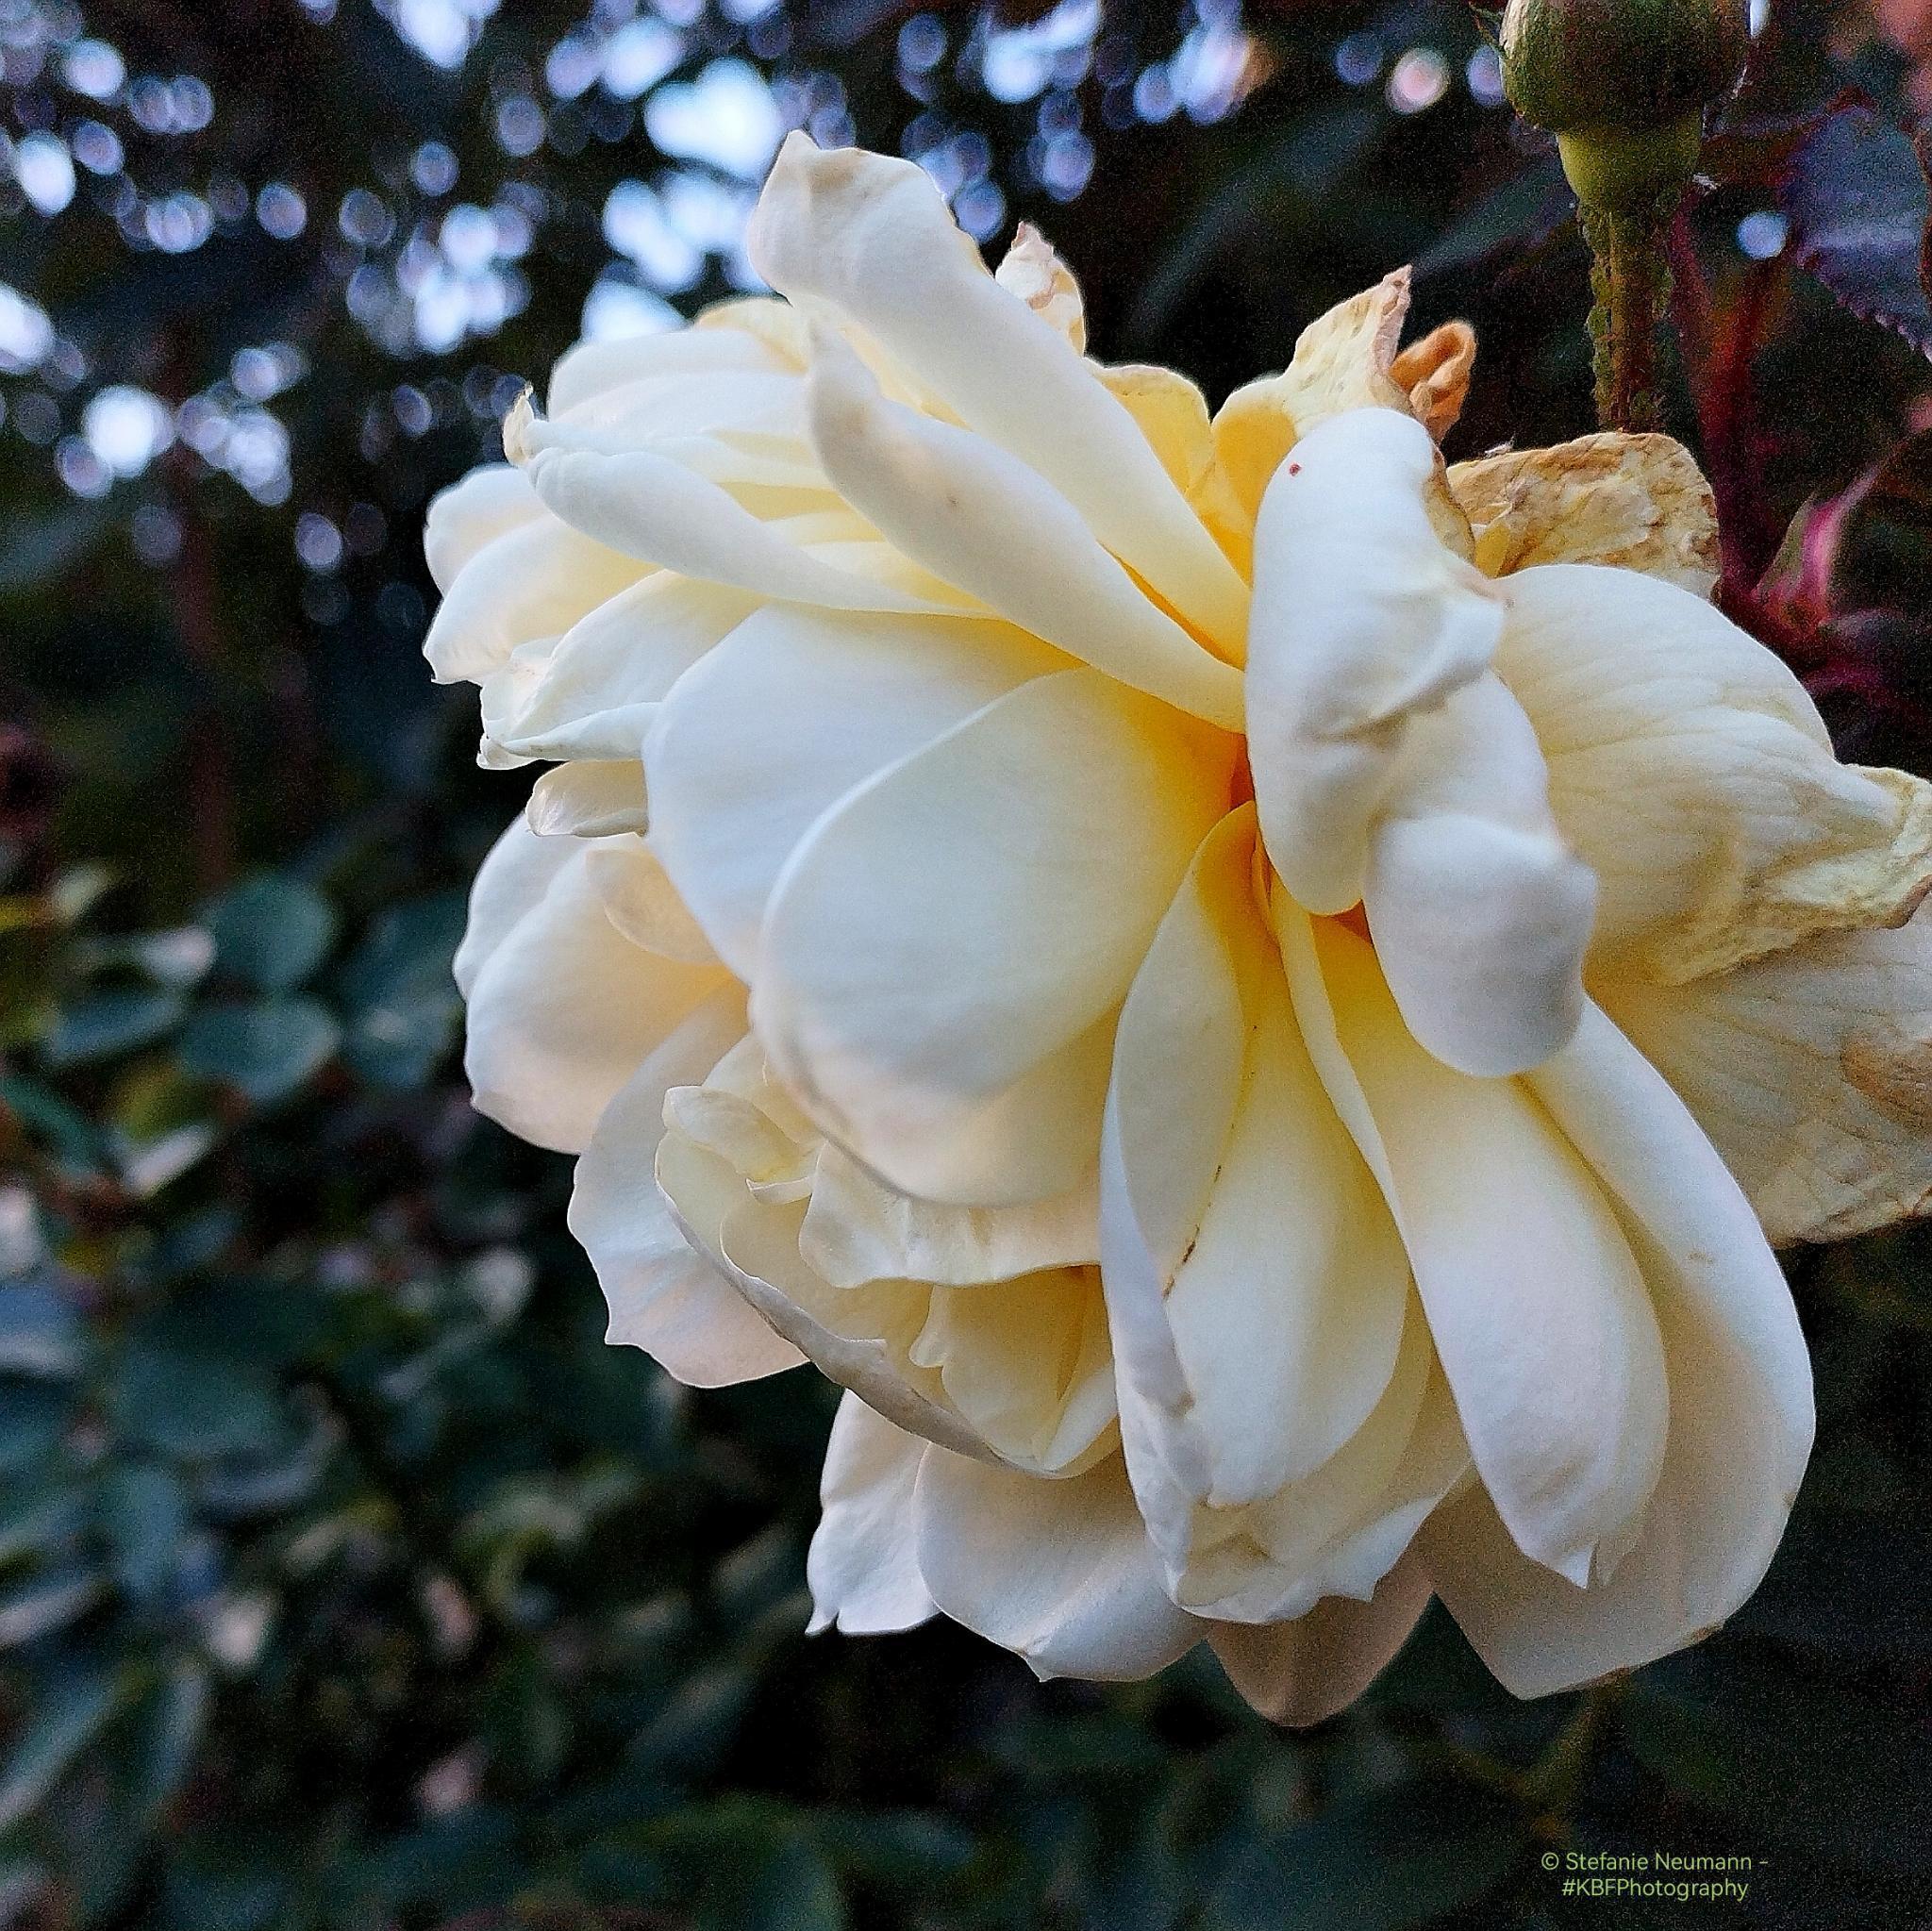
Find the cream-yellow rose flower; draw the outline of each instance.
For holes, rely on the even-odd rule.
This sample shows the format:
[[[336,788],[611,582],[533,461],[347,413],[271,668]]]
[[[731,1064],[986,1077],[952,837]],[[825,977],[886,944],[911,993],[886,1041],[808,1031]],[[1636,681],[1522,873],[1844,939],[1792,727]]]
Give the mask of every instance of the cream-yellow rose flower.
[[[1776,1547],[1812,1439],[1807,1357],[1771,1243],[1857,1232],[1916,1209],[1932,1188],[1932,925],[1912,916],[1932,874],[1932,801],[1917,779],[1842,766],[1790,671],[1711,608],[1711,502],[1690,457],[1666,438],[1608,436],[1444,467],[1474,343],[1457,325],[1400,349],[1408,282],[1401,273],[1310,326],[1287,369],[1208,408],[1181,375],[1089,361],[1074,277],[1030,230],[991,275],[916,167],[792,137],[754,217],[752,256],[780,299],[727,304],[676,334],[577,348],[505,426],[509,466],[478,471],[432,507],[427,549],[445,597],[426,647],[437,674],[481,685],[485,763],[550,766],[479,878],[459,968],[478,1105],[540,1143],[582,1153],[572,1217],[612,1302],[612,1333],[703,1385],[813,1362],[845,1387],[809,1568],[821,1623],[884,1630],[944,1611],[1052,1673],[1132,1677],[1207,1639],[1258,1708],[1304,1722],[1346,1703],[1395,1652],[1434,1591],[1508,1687],[1534,1695],[1651,1659],[1699,1637],[1750,1594]]]

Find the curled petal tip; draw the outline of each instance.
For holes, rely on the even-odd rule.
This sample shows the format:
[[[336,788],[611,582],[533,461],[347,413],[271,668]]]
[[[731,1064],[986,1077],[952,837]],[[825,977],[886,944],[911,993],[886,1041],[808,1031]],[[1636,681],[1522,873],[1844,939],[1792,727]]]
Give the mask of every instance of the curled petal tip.
[[[520,468],[526,468],[536,453],[534,433],[538,424],[533,388],[526,384],[505,418],[502,428],[502,440],[506,458]]]

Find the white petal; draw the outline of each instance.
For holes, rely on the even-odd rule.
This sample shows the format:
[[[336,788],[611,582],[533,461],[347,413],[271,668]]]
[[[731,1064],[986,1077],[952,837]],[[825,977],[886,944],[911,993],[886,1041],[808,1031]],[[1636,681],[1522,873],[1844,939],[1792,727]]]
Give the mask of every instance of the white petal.
[[[1614,1565],[1655,1484],[1662,1457],[1667,1403],[1663,1353],[1640,1265],[1592,1173],[1547,1116],[1515,1083],[1459,1075],[1423,1051],[1407,1031],[1367,944],[1332,921],[1312,922],[1277,894],[1274,910],[1302,1028],[1328,1091],[1381,1180],[1397,1220],[1476,1466],[1518,1544],[1539,1562],[1580,1580]]]
[[[666,1132],[656,1159],[658,1183],[687,1238],[721,1266],[752,1308],[832,1379],[854,1391],[898,1426],[965,1455],[991,1458],[993,1452],[942,1398],[938,1376],[906,1373],[907,1352],[927,1316],[930,1292],[910,1283],[883,1283],[872,1290],[834,1290],[811,1273],[797,1252],[797,1232],[804,1209],[799,1201],[769,1203],[757,1200],[729,1161],[675,1130]]]
[[[692,1086],[672,1090],[666,1097],[664,1119],[667,1131],[728,1162],[756,1200],[790,1203],[804,1200],[810,1188],[814,1150],[798,1142],[758,1107],[718,1086]]]
[[[926,599],[824,562],[741,504],[723,487],[662,453],[645,449],[608,452],[565,425],[533,419],[525,399],[505,423],[506,446],[548,508],[570,528],[623,556],[759,594],[841,609],[923,611],[939,608]]]
[[[933,741],[1022,682],[1066,662],[1008,626],[967,620],[916,620],[773,608],[757,612],[679,679],[663,704],[645,741],[655,847],[687,904],[724,959],[746,980],[756,968],[758,936],[774,885],[802,838],[825,810],[875,772]]]
[[[765,1075],[757,1041],[748,1040],[715,1067],[704,1085],[667,1093],[658,1171],[674,1210],[757,1310],[827,1373],[914,1433],[1032,1471],[1065,1475],[1090,1465],[1117,1445],[1111,1362],[1097,1274],[1091,1267],[1040,1270],[1012,1279],[952,1288],[901,1278],[837,1289],[812,1270],[801,1240],[801,1210],[815,1183],[816,1138]]]
[[[1120,1461],[1111,1457],[1077,1478],[1047,1482],[970,1461],[935,1447],[922,1463],[914,1495],[918,1558],[927,1589],[942,1612],[1025,1660],[1041,1678],[1064,1675],[1098,1680],[1137,1680],[1151,1675],[1185,1653],[1204,1631],[1165,1595]]]
[[[592,407],[580,407],[568,418],[569,446],[615,453],[641,445],[669,450],[697,439],[748,435],[803,442],[805,385],[799,371],[760,369],[719,372],[699,376],[676,373],[636,377],[599,393]]]
[[[1437,710],[1412,721],[1406,768],[1372,837],[1362,900],[1380,960],[1407,1026],[1424,1047],[1457,1070],[1484,1077],[1513,1074],[1539,1063],[1572,1036],[1582,1013],[1582,965],[1590,943],[1595,902],[1594,876],[1567,852],[1551,815],[1545,767],[1532,726],[1500,680],[1489,674],[1452,693]]]
[[[1266,491],[1256,533],[1255,590],[1246,674],[1249,747],[1261,827],[1271,859],[1292,896],[1310,910],[1338,914],[1361,897],[1371,825],[1401,775],[1407,723],[1485,673],[1503,627],[1504,607],[1494,587],[1443,544],[1426,511],[1426,490],[1440,458],[1422,424],[1389,408],[1361,408],[1327,420],[1297,444]]]
[[[1270,1622],[1307,1614],[1324,1598],[1341,1596],[1365,1601],[1408,1548],[1424,1521],[1457,1486],[1472,1478],[1470,1455],[1446,1378],[1437,1363],[1421,1307],[1412,1303],[1394,1375],[1373,1414],[1330,1461],[1248,1513],[1245,1528],[1268,1562],[1260,1565],[1246,1552],[1215,1550],[1200,1565],[1203,1601],[1219,1594],[1214,1613],[1238,1621]]]
[[[1673,1392],[1666,1462],[1636,1543],[1609,1581],[1584,1590],[1521,1560],[1477,1494],[1449,1507],[1425,1531],[1423,1552],[1437,1590],[1491,1669],[1518,1695],[1541,1695],[1653,1660],[1706,1635],[1751,1595],[1777,1546],[1808,1455],[1813,1427],[1810,1367],[1789,1291],[1744,1199],[1680,1101],[1603,1014],[1591,1008],[1574,1043],[1529,1081],[1619,1202],[1644,1260],[1668,1349]]]
[[[1549,565],[1506,579],[1511,610],[1496,666],[1533,721],[1549,764],[1553,805],[1569,842],[1600,876],[1601,901],[1592,962],[1599,970],[1680,983],[1783,948],[1818,932],[1897,923],[1920,901],[1932,875],[1932,786],[1901,774],[1839,766],[1810,697],[1774,655],[1695,596],[1645,574],[1581,565]]]
[[[558,361],[547,391],[548,409],[557,416],[571,412],[611,390],[641,379],[673,375],[701,378],[737,372],[780,371],[790,366],[767,342],[741,327],[702,327],[667,331],[658,335],[580,342]]]
[[[1328,1597],[1301,1618],[1271,1625],[1213,1624],[1208,1639],[1233,1685],[1259,1714],[1277,1723],[1302,1728],[1322,1722],[1354,1703],[1400,1652],[1427,1606],[1432,1591],[1425,1570],[1411,1556],[1397,1564],[1379,1583],[1370,1602]]]
[[[1096,1157],[1112,1015],[1199,841],[1226,807],[1228,742],[1092,672],[1078,669],[1028,682],[855,791],[820,821],[791,857],[774,893],[752,981],[755,1024],[779,1071],[832,1138],[898,1188],[926,1198],[1002,1206],[1063,1192],[1083,1179]]]
[[[588,857],[590,878],[613,924],[625,938],[647,951],[668,958],[701,965],[717,964],[715,955],[654,856],[641,841],[633,839],[598,845]]]
[[[808,1553],[807,1573],[814,1603],[811,1634],[833,1625],[853,1635],[892,1633],[915,1627],[937,1612],[917,1566],[913,1488],[927,1443],[899,1430],[849,1391],[842,1399],[832,1426],[820,1489],[823,1514]]]
[[[1902,929],[1825,935],[1737,970],[1674,988],[1609,980],[1599,993],[1609,1014],[1671,1081],[1741,1185],[1774,1243],[1842,1239],[1922,1212],[1932,1196],[1932,913],[1923,911]]]
[[[1296,1029],[1278,956],[1254,899],[1255,816],[1244,807],[1206,840],[1136,978],[1119,1025],[1103,1168],[1103,1257],[1117,1343],[1130,1470],[1145,1500],[1150,1460],[1185,1476],[1193,1503],[1225,1510],[1264,1500],[1330,1459],[1374,1409],[1394,1369],[1408,1294],[1408,1263],[1376,1184],[1325,1095]],[[1185,1561],[1185,1549],[1164,1547],[1170,1561]]]
[[[1208,653],[1152,603],[1091,533],[1074,507],[1031,468],[987,439],[887,402],[858,358],[828,333],[817,340],[810,391],[813,443],[833,483],[896,546],[936,574],[1042,640],[1133,686],[1232,730],[1241,726],[1240,673]]]
[[[742,989],[727,985],[697,1007],[644,1061],[605,1109],[575,1171],[568,1224],[590,1257],[609,1307],[608,1341],[643,1349],[678,1380],[702,1388],[726,1385],[795,1367],[804,1357],[750,1308],[721,1271],[691,1246],[675,1224],[653,1176],[655,1156],[663,1133],[663,1099],[670,1088],[701,1079],[744,1031]]]
[[[1017,225],[1013,239],[994,275],[997,281],[1049,323],[1076,352],[1084,353],[1088,342],[1083,300],[1075,276],[1041,232],[1026,221]]]
[[[492,720],[490,687],[485,691],[486,730],[506,749],[516,755],[544,759],[636,757],[657,707],[684,673],[758,607],[748,593],[658,571],[591,610],[548,647],[511,702],[499,704],[500,716]]]
[[[541,501],[520,472],[507,463],[481,466],[433,497],[425,514],[424,548],[431,577],[439,591],[446,594],[460,571],[489,541],[544,514]]]
[[[581,1152],[606,1105],[654,1048],[726,979],[721,969],[658,958],[625,939],[608,917],[586,862],[594,847],[585,841],[541,841],[519,825],[499,845],[496,863],[480,874],[473,902],[477,930],[499,934],[488,949],[480,938],[461,960],[468,1009],[465,1068],[478,1109],[525,1139],[561,1151]],[[569,846],[532,903],[528,891],[541,865],[510,842],[523,837],[534,844]],[[513,898],[521,909],[505,924],[506,902]]]
[[[577,760],[553,768],[537,781],[525,809],[531,829],[541,836],[605,837],[627,832],[642,833],[646,823],[642,764],[635,760]]]
[[[519,643],[503,661],[480,680],[478,692],[482,736],[478,756],[478,764],[487,769],[516,768],[533,761],[529,756],[508,748],[502,741],[540,685],[559,640],[546,635]]]
[[[953,1207],[917,1200],[887,1188],[837,1148],[826,1146],[820,1155],[811,1200],[801,1235],[802,1249],[813,1267],[837,1288],[853,1288],[879,1279],[903,1278],[962,1286],[1000,1281],[1041,1270],[1097,1263],[1097,1174],[1065,1192],[1036,1203],[1006,1207]]]
[[[541,904],[557,874],[572,857],[574,847],[561,841],[541,840],[532,832],[520,812],[496,841],[479,867],[471,888],[465,930],[453,960],[452,972],[459,991],[467,1000],[483,965],[528,913]]]
[[[752,220],[747,245],[759,274],[793,301],[858,325],[970,428],[993,440],[1039,473],[1076,508],[1097,538],[1205,634],[1237,641],[1245,618],[1246,590],[1125,412],[1052,324],[997,282],[956,225],[929,176],[913,164],[848,149],[822,152],[794,133],[781,151]]]
[[[1000,1458],[1026,1470],[1057,1474],[1089,1465],[1115,1445],[1116,1399],[1107,1318],[1096,1268],[1046,1270],[1004,1282],[933,1290],[926,1321],[907,1352],[913,1366],[936,1371],[947,1400]]]
[[[547,515],[509,528],[485,541],[457,575],[430,624],[423,650],[437,682],[482,681],[508,661],[515,648],[535,639],[555,637],[642,575],[642,565]]]

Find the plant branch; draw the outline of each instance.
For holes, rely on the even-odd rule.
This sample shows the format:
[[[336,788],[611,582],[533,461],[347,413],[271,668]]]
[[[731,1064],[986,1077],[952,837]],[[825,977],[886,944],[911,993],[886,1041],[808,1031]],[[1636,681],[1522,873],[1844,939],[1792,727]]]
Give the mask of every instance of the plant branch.
[[[1631,212],[1615,212],[1585,204],[1578,212],[1593,256],[1591,332],[1594,349],[1596,401],[1600,427],[1633,432],[1654,430],[1661,424],[1661,408],[1657,371],[1657,335],[1669,297],[1671,275],[1662,241],[1671,209],[1662,206]]]

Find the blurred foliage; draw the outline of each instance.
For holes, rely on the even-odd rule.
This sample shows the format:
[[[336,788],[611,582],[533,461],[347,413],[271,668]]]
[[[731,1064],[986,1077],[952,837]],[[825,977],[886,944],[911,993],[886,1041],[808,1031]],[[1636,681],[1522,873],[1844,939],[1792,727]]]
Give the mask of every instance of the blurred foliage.
[[[653,141],[650,104],[731,58],[770,77],[783,116],[925,156],[976,223],[1039,219],[1081,271],[1101,354],[1174,361],[1216,391],[1283,360],[1301,324],[1405,258],[1419,262],[1419,321],[1469,314],[1485,353],[1454,455],[1588,428],[1584,260],[1552,160],[1497,108],[1479,23],[1452,0],[1109,9],[1104,17],[824,0],[772,10],[521,5],[392,13],[465,39],[439,66],[361,0],[0,4],[10,164],[118,143],[54,214],[11,184],[0,200],[1,346],[0,744],[0,1924],[173,1931],[640,1930],[1274,1931],[1296,1927],[1922,1926],[1932,1796],[1932,1317],[1925,1237],[1906,1231],[1793,1263],[1819,1369],[1820,1448],[1788,1540],[1759,1597],[1706,1648],[1586,1696],[1514,1704],[1437,1614],[1362,1707],[1301,1739],[1261,1725],[1199,1655],[1141,1688],[1037,1687],[1021,1665],[945,1624],[890,1640],[805,1640],[802,1569],[830,1392],[808,1374],[699,1396],[602,1340],[602,1304],[561,1220],[569,1171],[473,1116],[454,1059],[462,885],[515,803],[510,780],[475,772],[470,698],[430,689],[416,652],[430,592],[414,544],[425,496],[487,451],[505,398],[571,339],[599,285],[689,308],[731,287],[734,241],[722,230],[670,271],[612,253],[612,191],[708,179],[714,208],[742,208],[745,181]],[[1675,425],[1703,454],[1725,509],[1724,602],[1809,676],[1849,753],[1932,769],[1932,442],[1924,360],[1849,310],[1911,305],[1924,184],[1908,171],[1907,72],[1845,8],[1780,0],[1677,239]],[[1566,1901],[1541,1860],[1574,1848],[1752,1858],[1743,1906]],[[403,284],[476,228],[458,209],[500,209],[497,294],[452,341]],[[103,479],[86,406],[117,386],[160,399],[171,444]],[[670,21],[675,55],[635,97],[554,62]],[[126,72],[101,106],[61,79],[86,36],[119,51]]]

